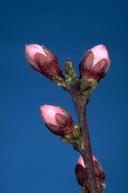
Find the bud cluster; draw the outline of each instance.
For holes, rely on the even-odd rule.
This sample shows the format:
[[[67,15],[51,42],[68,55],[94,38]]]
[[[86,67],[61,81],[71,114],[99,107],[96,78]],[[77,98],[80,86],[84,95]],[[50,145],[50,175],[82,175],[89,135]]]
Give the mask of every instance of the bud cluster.
[[[25,46],[25,51],[26,57],[32,68],[41,73],[47,77],[52,80],[56,78],[54,77],[59,77],[63,78],[62,72],[59,65],[58,60],[55,54],[50,50],[47,47],[38,45],[39,44],[30,44]],[[80,79],[88,80],[90,79],[94,79],[98,81],[105,76],[110,64],[110,61],[107,49],[106,48],[104,45],[100,44],[95,46],[89,50],[88,51],[83,57],[81,61],[79,66],[80,70]],[[66,73],[72,77],[75,77],[74,71],[72,67],[72,65],[70,59],[67,59],[66,62],[66,67],[65,69]]]
[[[83,105],[89,101],[89,97],[96,86],[97,82],[104,77],[108,69],[110,64],[110,60],[107,49],[104,45],[100,44],[95,46],[87,51],[83,57],[79,65],[80,76],[78,78],[72,65],[72,61],[68,58],[65,62],[65,71],[64,76],[61,70],[56,55],[50,50],[47,47],[36,44],[30,44],[25,46],[25,51],[26,57],[32,68],[37,71],[44,75],[48,78],[53,81],[58,85],[62,87],[69,92],[73,97],[76,93],[76,97],[75,101],[79,103],[77,107],[79,108]],[[51,132],[55,134],[60,136],[63,141],[72,144],[77,151],[81,152],[83,145],[82,131],[80,127],[75,124],[70,114],[62,108],[58,106],[49,105],[45,104],[40,107],[41,116],[47,127]],[[84,193],[90,193],[87,172],[85,166],[89,163],[84,163],[82,156],[80,156],[78,160],[75,168],[75,172],[77,180],[81,187],[84,188]],[[96,179],[95,183],[98,189],[98,193],[102,191],[104,187],[104,177],[105,179],[104,173],[100,164],[93,155],[93,160],[94,172],[92,176]]]

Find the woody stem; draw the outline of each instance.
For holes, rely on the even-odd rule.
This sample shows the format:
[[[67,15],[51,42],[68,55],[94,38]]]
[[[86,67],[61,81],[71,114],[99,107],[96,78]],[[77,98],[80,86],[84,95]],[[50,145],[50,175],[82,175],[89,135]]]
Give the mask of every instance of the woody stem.
[[[70,92],[76,111],[79,123],[81,129],[82,141],[82,146],[80,150],[80,152],[83,158],[85,165],[85,166],[87,177],[89,189],[89,193],[98,193],[98,191],[96,181],[94,168],[92,155],[92,151],[91,146],[89,133],[87,124],[86,115],[85,106],[86,108],[86,101],[83,100],[81,96],[81,95],[77,89],[76,87],[75,89],[71,89]]]

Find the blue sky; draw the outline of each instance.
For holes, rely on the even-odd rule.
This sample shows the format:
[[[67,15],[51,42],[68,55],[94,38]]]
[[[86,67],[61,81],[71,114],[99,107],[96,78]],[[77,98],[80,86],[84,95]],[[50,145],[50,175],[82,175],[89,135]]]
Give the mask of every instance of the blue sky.
[[[127,139],[127,125],[127,100],[128,96],[127,81],[128,66],[127,65],[127,36],[128,32],[127,21],[128,17],[127,8],[127,1],[123,0],[94,1],[84,0],[75,1],[71,0],[59,1],[46,1],[42,0],[32,1],[18,1],[14,0],[10,1],[5,0],[0,2],[0,51],[1,55],[0,86],[1,90],[0,97],[0,149],[0,193],[51,193],[80,192],[79,187],[74,176],[74,168],[78,155],[71,147],[62,143],[59,138],[51,134],[47,129],[41,119],[39,111],[39,106],[44,103],[58,105],[66,109],[71,113],[75,121],[77,121],[75,112],[69,95],[44,77],[30,68],[24,56],[24,45],[30,43],[37,43],[45,45],[55,52],[58,57],[62,70],[65,57],[71,57],[74,65],[77,71],[81,58],[85,51],[97,44],[102,43],[108,46],[111,59],[111,66],[107,75],[99,84],[88,106],[88,121],[93,149],[93,151],[105,170],[107,187],[104,193],[127,193],[128,189],[126,185],[127,169],[127,152],[126,148],[128,144]]]

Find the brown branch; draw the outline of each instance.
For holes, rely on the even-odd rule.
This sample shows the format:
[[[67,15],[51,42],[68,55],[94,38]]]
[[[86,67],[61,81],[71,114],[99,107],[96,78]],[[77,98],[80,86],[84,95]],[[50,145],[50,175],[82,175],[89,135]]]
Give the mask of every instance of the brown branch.
[[[79,81],[78,84],[76,83],[71,87],[70,88],[70,93],[72,97],[73,102],[75,107],[78,119],[81,130],[82,140],[82,147],[80,151],[81,154],[83,158],[85,165],[87,176],[88,183],[89,187],[89,193],[98,193],[98,192],[95,175],[93,161],[92,157],[92,153],[90,139],[89,133],[87,125],[86,115],[86,111],[85,110],[88,98],[89,97],[83,99],[81,94],[80,92],[79,85]]]

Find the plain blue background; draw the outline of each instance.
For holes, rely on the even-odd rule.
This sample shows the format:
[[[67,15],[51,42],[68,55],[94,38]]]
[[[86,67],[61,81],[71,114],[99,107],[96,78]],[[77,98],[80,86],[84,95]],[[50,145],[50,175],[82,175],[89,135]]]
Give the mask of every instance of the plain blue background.
[[[77,70],[82,56],[86,50],[97,44],[102,43],[106,44],[109,50],[112,63],[109,71],[107,75],[99,84],[88,107],[88,121],[89,125],[93,151],[105,170],[107,187],[104,193],[128,193],[127,180],[127,153],[126,148],[128,144],[127,139],[128,132],[127,129],[127,100],[128,96],[127,81],[128,66],[127,61],[127,46],[128,30],[127,23],[128,19],[127,4],[126,0],[109,0],[105,1],[101,0],[97,1],[82,0],[76,1],[70,0],[60,1],[56,0],[52,1],[36,0],[37,1],[15,0],[9,1],[5,0],[1,0],[0,5],[0,104],[0,177],[0,193],[79,193],[80,191],[74,175],[74,168],[78,155],[71,147],[61,142],[59,138],[51,134],[44,125],[40,117],[39,106],[44,103],[62,106],[73,115],[75,121],[77,121],[75,112],[69,95],[46,78],[31,69],[24,56],[24,45],[30,43],[37,43],[46,45],[57,54],[62,69],[65,58],[69,56],[71,57]]]

